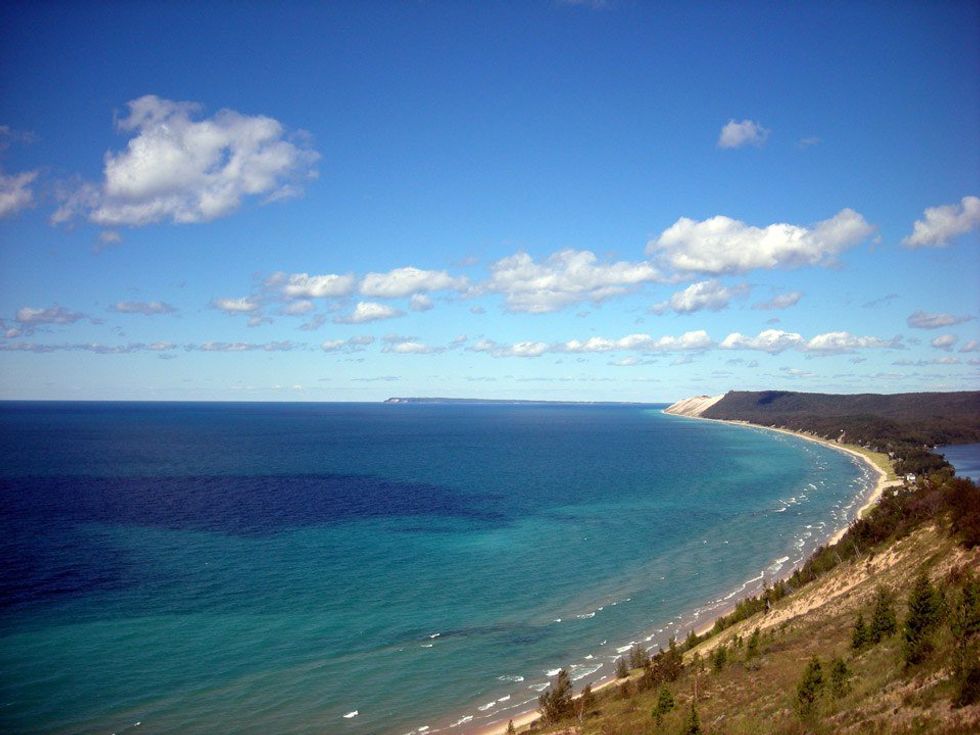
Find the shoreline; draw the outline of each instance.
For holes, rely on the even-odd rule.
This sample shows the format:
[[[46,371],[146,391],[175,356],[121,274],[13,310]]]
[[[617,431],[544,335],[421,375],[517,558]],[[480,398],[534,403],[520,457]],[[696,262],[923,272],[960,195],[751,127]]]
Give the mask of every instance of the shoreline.
[[[813,442],[844,453],[861,461],[869,468],[876,477],[874,485],[866,500],[857,510],[853,518],[827,538],[821,546],[832,546],[840,540],[853,522],[861,517],[878,502],[886,488],[901,484],[901,480],[888,480],[887,473],[867,456],[856,450],[822,438],[783,428],[766,426],[738,420],[718,419],[680,414],[665,414],[684,418],[705,420],[737,426],[776,432]],[[515,728],[519,730],[539,720],[541,715],[538,709],[523,711],[511,718],[482,726],[477,730],[467,731],[467,735],[506,735],[507,721],[512,721]],[[694,628],[695,633],[700,636],[712,630],[717,619],[731,612],[742,598],[712,614],[712,620],[700,628]],[[596,692],[619,683],[619,679],[604,677],[597,681],[592,690]],[[781,579],[790,576],[797,567],[793,566]]]

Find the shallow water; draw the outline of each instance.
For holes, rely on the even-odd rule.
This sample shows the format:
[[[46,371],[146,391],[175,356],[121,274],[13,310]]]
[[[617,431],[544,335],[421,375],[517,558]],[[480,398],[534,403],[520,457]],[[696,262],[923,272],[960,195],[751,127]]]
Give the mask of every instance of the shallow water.
[[[738,594],[786,572],[849,518],[869,480],[868,470],[840,452],[767,431],[666,416],[656,407],[592,405],[160,404],[4,404],[0,406],[0,730],[5,732],[142,733],[407,733],[425,726],[458,732],[526,710],[558,666],[569,666],[579,685],[612,672],[617,651],[639,639],[654,647],[706,620]]]

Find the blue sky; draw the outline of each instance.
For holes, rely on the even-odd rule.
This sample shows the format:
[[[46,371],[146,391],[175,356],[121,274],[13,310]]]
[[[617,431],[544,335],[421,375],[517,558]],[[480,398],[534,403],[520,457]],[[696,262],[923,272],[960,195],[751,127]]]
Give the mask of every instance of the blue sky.
[[[978,388],[980,252],[980,10],[975,3],[585,3],[544,1],[512,3],[155,4],[7,3],[0,17],[0,398],[20,399],[277,400],[376,400],[392,395],[651,401],[736,389],[774,388],[830,392],[957,390]]]

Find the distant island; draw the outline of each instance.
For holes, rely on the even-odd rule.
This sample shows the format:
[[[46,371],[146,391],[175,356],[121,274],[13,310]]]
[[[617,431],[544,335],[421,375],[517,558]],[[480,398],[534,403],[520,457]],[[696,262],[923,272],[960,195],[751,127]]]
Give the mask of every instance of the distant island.
[[[445,397],[389,397],[382,403],[389,404],[481,404],[520,405],[643,405],[665,405],[640,402],[592,401],[566,401],[544,400],[510,399],[455,398]]]

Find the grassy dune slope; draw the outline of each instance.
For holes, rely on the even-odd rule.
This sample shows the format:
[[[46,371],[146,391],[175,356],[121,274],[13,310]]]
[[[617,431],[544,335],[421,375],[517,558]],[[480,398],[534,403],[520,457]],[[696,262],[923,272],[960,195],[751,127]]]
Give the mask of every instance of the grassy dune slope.
[[[917,574],[924,569],[939,589],[951,590],[947,581],[953,568],[978,570],[980,549],[966,550],[934,525],[928,525],[876,552],[842,564],[813,583],[775,603],[769,613],[759,613],[700,644],[685,655],[686,667],[681,677],[668,685],[676,704],[658,728],[652,715],[660,689],[638,691],[640,672],[634,672],[626,686],[615,686],[598,693],[593,713],[584,718],[574,717],[557,726],[543,727],[538,731],[607,735],[686,732],[696,679],[701,732],[733,735],[763,733],[941,733],[953,735],[980,732],[980,704],[956,708],[951,705],[958,689],[950,679],[951,636],[944,625],[934,636],[936,650],[923,664],[908,669],[904,663],[901,630],[883,641],[860,651],[851,650],[852,629],[858,613],[870,620],[877,586],[883,585],[895,592],[899,629],[905,617],[908,593]],[[850,669],[849,694],[834,700],[826,685],[811,716],[801,717],[797,710],[797,685],[811,656],[821,658],[825,680],[829,679],[831,658],[840,656]],[[755,627],[761,630],[759,654],[747,661],[747,641]],[[715,648],[727,645],[728,663],[716,671],[711,661]],[[692,662],[699,655],[706,664],[702,674]]]

